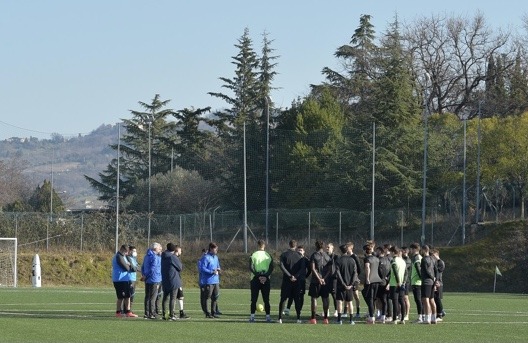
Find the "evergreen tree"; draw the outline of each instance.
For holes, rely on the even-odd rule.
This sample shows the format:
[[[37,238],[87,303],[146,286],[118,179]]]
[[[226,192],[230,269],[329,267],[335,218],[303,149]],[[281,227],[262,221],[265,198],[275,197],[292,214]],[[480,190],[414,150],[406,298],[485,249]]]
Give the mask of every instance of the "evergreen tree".
[[[503,59],[500,55],[495,59],[493,55],[491,55],[488,60],[488,64],[485,87],[485,99],[483,111],[485,116],[497,115],[498,116],[505,116],[508,112],[508,102],[506,101],[508,93],[506,87],[506,77],[503,66]]]
[[[157,93],[150,103],[138,102],[144,111],[130,110],[133,118],[124,120],[124,134],[121,140],[120,150],[121,154],[119,163],[120,177],[120,196],[124,198],[135,193],[137,181],[149,179],[149,165],[151,176],[169,171],[171,167],[171,158],[177,135],[175,123],[166,119],[174,113],[172,109],[165,108],[170,100],[161,100]],[[111,205],[115,202],[117,177],[117,159],[113,159],[104,172],[99,173],[100,181],[84,175],[93,188],[97,189],[100,194],[99,199],[109,201]],[[117,150],[119,144],[112,144],[112,149]]]
[[[375,38],[375,33],[374,26],[370,23],[371,15],[361,15],[359,22],[359,26],[355,31],[351,38],[350,44],[339,47],[335,53],[335,57],[339,59],[344,70],[343,74],[327,67],[322,70],[327,80],[327,84],[341,103],[351,107],[355,110],[351,114],[364,114],[369,112],[369,100],[372,93],[372,82],[376,75],[376,63],[378,52],[378,48],[374,42]],[[313,89],[317,91],[317,85]]]
[[[238,50],[238,54],[232,57],[235,67],[235,76],[232,78],[222,77],[218,78],[224,83],[222,87],[230,91],[233,94],[229,94],[214,92],[208,92],[211,96],[219,98],[225,101],[230,107],[215,113],[219,120],[215,122],[221,135],[227,137],[240,135],[241,129],[245,121],[254,122],[257,117],[259,101],[258,97],[260,85],[258,81],[259,59],[256,52],[254,51],[252,39],[249,35],[249,30],[247,27],[235,46]]]
[[[29,199],[28,203],[34,211],[39,212],[50,213],[51,204],[53,206],[51,212],[56,213],[60,212],[64,210],[64,206],[62,200],[52,187],[50,181],[44,180],[42,186],[38,185]]]
[[[3,211],[8,212],[32,212],[33,208],[25,201],[21,199],[19,199],[15,201],[4,206]]]
[[[217,176],[218,169],[216,166],[216,159],[218,156],[216,146],[218,139],[211,131],[201,128],[200,124],[211,125],[211,120],[204,116],[209,112],[210,107],[200,109],[188,108],[177,111],[173,114],[176,119],[177,141],[174,146],[173,154],[175,159],[172,169],[177,165],[189,171],[197,171],[200,175],[206,179],[213,179]]]
[[[273,81],[277,73],[274,69],[276,68],[277,64],[275,60],[279,58],[279,56],[273,54],[275,50],[270,46],[273,41],[268,39],[268,33],[263,33],[262,53],[259,65],[259,71],[258,76],[260,89],[259,94],[259,99],[264,99],[269,98],[271,94],[271,90],[274,89],[272,86]],[[261,107],[265,104],[261,104]]]
[[[224,84],[221,86],[231,92],[231,94],[212,92],[208,94],[224,100],[230,107],[215,113],[216,119],[212,120],[212,124],[217,128],[223,151],[222,157],[221,176],[223,185],[226,190],[226,206],[241,209],[244,201],[243,193],[244,181],[244,158],[243,149],[245,143],[247,152],[247,159],[246,182],[248,189],[248,209],[263,208],[265,184],[264,180],[265,170],[264,155],[266,140],[266,113],[272,106],[269,95],[272,88],[271,83],[275,74],[273,70],[276,65],[272,62],[276,57],[272,55],[271,42],[264,36],[263,56],[259,57],[253,47],[253,43],[247,27],[235,46],[238,50],[238,54],[232,58],[235,66],[235,74],[234,78],[220,77]],[[245,129],[246,143],[244,139],[244,125]]]
[[[422,136],[420,128],[421,108],[412,74],[409,54],[403,48],[397,19],[391,26],[378,47],[374,42],[374,30],[370,22],[370,16],[365,15],[360,18],[360,25],[352,37],[351,44],[339,48],[336,54],[348,68],[346,75],[339,76],[327,68],[325,72],[335,94],[354,94],[352,98],[348,97],[340,98],[339,102],[349,109],[344,134],[344,144],[339,146],[338,158],[334,170],[337,179],[343,183],[343,187],[338,187],[341,201],[340,206],[364,210],[370,205],[364,199],[369,199],[372,190],[373,124],[376,123],[375,177],[378,203],[381,207],[398,206],[419,193],[420,148]],[[336,87],[342,90],[335,92]]]
[[[279,153],[284,159],[277,163],[280,168],[273,169],[273,173],[277,175],[277,182],[275,186],[280,196],[278,200],[281,206],[292,208],[321,207],[326,207],[335,202],[335,197],[339,194],[338,190],[340,186],[338,181],[335,177],[336,154],[343,139],[342,132],[345,121],[344,114],[340,105],[328,90],[323,90],[319,96],[311,96],[292,108],[287,115],[293,116],[294,136],[290,137],[290,143],[283,144]],[[286,129],[288,126],[282,125],[278,129]],[[290,136],[293,131],[287,131]]]
[[[421,193],[420,181],[423,134],[421,123],[422,111],[411,71],[410,55],[403,50],[398,20],[396,19],[389,28],[381,42],[376,68],[378,72],[372,83],[372,94],[371,99],[372,119],[376,124],[376,187],[381,190],[377,202],[380,206],[391,207],[400,206],[410,198]],[[368,118],[364,115],[357,120]]]
[[[521,54],[522,53],[518,52],[513,66],[510,73],[509,78],[510,84],[509,91],[508,103],[510,104],[509,109],[509,114],[513,114],[517,115],[523,112],[528,109],[528,84],[527,71],[525,66],[523,66],[521,58]]]

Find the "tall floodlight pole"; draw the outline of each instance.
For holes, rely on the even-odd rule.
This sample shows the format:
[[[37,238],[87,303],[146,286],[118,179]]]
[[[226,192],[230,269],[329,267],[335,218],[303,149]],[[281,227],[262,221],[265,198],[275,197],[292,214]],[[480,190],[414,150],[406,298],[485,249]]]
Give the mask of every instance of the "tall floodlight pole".
[[[462,244],[465,245],[465,238],[466,232],[465,233],[466,226],[465,228],[466,222],[466,206],[467,201],[466,196],[466,164],[467,142],[466,137],[467,119],[467,115],[464,115],[463,118],[463,171],[463,188],[462,211]]]
[[[427,161],[428,139],[428,102],[427,89],[430,78],[429,72],[428,74],[426,71],[425,76],[426,77],[424,91],[424,143],[423,166],[423,170],[422,201],[422,208],[421,239],[421,244],[424,245],[425,243],[425,237],[426,215],[426,196],[427,178],[426,180],[427,172]]]
[[[480,151],[481,135],[481,102],[479,102],[478,107],[478,125],[477,148],[477,170],[476,193],[476,204],[475,219],[475,223],[478,224],[480,219],[479,217],[480,207],[480,173],[481,175],[480,167],[481,149]]]
[[[118,123],[118,135],[117,156],[117,166],[116,187],[116,222],[115,243],[115,248],[116,252],[118,251],[118,247],[119,227],[119,208],[120,186],[120,123]]]
[[[374,213],[375,209],[375,157],[376,143],[375,138],[376,134],[375,127],[375,122],[373,122],[373,126],[372,149],[372,179],[371,183],[372,187],[371,202],[371,212],[370,235],[370,239],[374,241],[374,229],[375,217]]]
[[[268,221],[269,214],[269,118],[270,114],[269,111],[271,100],[270,96],[266,96],[266,244],[268,244],[268,240],[269,220]]]
[[[268,227],[269,205],[269,129],[270,121],[269,123],[270,109],[270,99],[267,95],[265,98],[266,124],[266,155],[265,188],[266,186],[265,195],[265,232],[266,244],[268,244]]]
[[[243,128],[243,172],[244,178],[243,182],[244,188],[244,250],[246,254],[248,252],[247,231],[248,228],[247,223],[247,186],[246,157],[246,126],[244,121]]]
[[[151,223],[151,163],[152,165],[151,156],[151,128],[153,120],[153,116],[149,116],[148,121],[148,231],[147,244],[150,248]]]
[[[54,156],[54,150],[53,148],[52,153],[51,169],[50,188],[50,217],[48,226],[48,229],[53,222],[53,192],[54,176],[53,172]],[[49,248],[49,229],[47,230],[46,243],[46,249],[48,252]]]

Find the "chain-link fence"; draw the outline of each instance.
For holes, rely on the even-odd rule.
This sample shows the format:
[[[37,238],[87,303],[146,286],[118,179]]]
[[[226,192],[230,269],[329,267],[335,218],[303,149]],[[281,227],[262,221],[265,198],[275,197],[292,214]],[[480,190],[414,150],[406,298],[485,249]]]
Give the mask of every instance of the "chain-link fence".
[[[339,244],[352,240],[359,247],[368,239],[374,238],[378,243],[390,243],[398,245],[406,245],[412,242],[420,242],[423,235],[426,243],[442,246],[462,244],[462,230],[459,217],[440,213],[436,210],[427,210],[425,228],[421,224],[421,210],[408,210],[378,211],[374,213],[374,227],[371,226],[371,213],[334,209],[307,209],[303,210],[271,209],[268,213],[268,228],[266,229],[266,213],[262,211],[247,213],[247,226],[244,225],[244,213],[235,211],[225,212],[210,212],[175,215],[153,215],[149,218],[143,214],[121,214],[117,218],[115,212],[100,211],[80,212],[66,212],[52,216],[40,213],[0,213],[0,237],[17,237],[20,251],[34,251],[72,249],[83,251],[97,251],[114,249],[116,234],[119,244],[127,243],[145,247],[152,241],[166,242],[170,240],[178,244],[207,247],[208,242],[213,241],[220,243],[223,250],[243,251],[247,237],[250,247],[259,239],[266,239],[271,249],[282,250],[290,239],[295,239],[310,251],[316,239]],[[478,225],[468,225],[466,229],[466,242],[476,239],[479,234]],[[148,231],[150,219],[150,235]]]

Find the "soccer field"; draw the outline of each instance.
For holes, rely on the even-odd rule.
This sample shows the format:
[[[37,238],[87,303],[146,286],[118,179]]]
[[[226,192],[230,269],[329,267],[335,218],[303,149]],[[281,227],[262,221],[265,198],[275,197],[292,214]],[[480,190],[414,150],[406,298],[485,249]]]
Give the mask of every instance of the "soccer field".
[[[528,335],[528,296],[505,294],[447,293],[444,298],[444,305],[447,313],[444,322],[434,325],[411,324],[401,325],[384,324],[366,325],[362,319],[354,325],[323,325],[297,324],[292,316],[286,317],[283,324],[264,322],[264,314],[257,313],[257,323],[249,323],[249,290],[235,290],[221,289],[219,305],[223,315],[218,319],[206,319],[200,310],[198,289],[185,289],[185,311],[192,318],[178,321],[148,320],[143,319],[143,294],[141,289],[132,308],[140,318],[115,318],[115,294],[113,288],[0,288],[0,342],[113,342],[117,341],[150,342],[178,341],[183,342],[310,342],[320,340],[327,342],[339,342],[345,340],[369,342],[379,341],[404,342],[419,340],[442,342],[526,342]],[[272,318],[276,321],[278,312],[278,290],[272,290]],[[306,297],[302,318],[305,323],[309,316],[309,301]],[[411,295],[411,321],[416,318],[413,300]],[[362,315],[367,308],[362,304]]]

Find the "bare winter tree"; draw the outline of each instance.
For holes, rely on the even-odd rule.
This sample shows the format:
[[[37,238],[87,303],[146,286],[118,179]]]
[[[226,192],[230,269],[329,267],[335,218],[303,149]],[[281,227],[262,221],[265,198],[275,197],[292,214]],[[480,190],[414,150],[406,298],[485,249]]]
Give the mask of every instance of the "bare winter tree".
[[[510,33],[500,31],[496,34],[489,28],[482,14],[478,13],[472,18],[457,16],[433,16],[420,18],[405,27],[404,39],[412,55],[414,72],[420,85],[427,97],[426,101],[431,111],[437,113],[450,112],[460,115],[468,105],[475,102],[476,95],[484,86],[486,78],[486,65],[489,58],[495,54],[510,54],[514,48],[510,43]],[[501,66],[507,70],[511,64]]]
[[[17,201],[22,201],[26,200],[30,192],[29,182],[23,172],[27,166],[27,162],[16,158],[9,160],[0,160],[0,208],[1,208],[8,204],[11,204]]]

